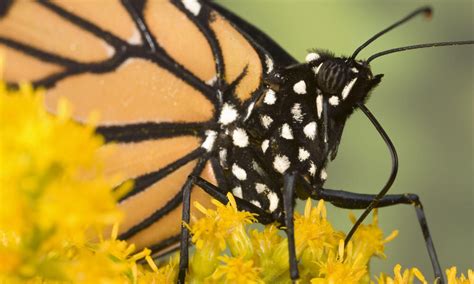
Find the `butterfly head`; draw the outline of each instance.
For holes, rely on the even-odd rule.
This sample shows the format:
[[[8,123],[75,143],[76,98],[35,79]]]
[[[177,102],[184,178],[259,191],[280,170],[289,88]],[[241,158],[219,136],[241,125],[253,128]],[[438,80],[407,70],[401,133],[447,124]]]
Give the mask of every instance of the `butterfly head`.
[[[338,109],[343,112],[351,111],[359,104],[365,104],[371,90],[379,84],[383,74],[373,75],[370,66],[367,62],[343,57],[336,57],[331,54],[324,52],[311,52],[306,56],[306,61],[313,74],[317,87],[321,92],[328,99],[330,104],[334,106],[338,106]]]

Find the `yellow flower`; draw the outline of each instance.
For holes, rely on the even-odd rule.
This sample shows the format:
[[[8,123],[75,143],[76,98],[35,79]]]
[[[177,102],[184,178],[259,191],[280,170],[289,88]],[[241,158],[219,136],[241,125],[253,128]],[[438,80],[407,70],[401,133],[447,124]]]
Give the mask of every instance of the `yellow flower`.
[[[340,240],[337,255],[332,251],[329,254],[327,261],[319,263],[320,267],[320,277],[314,278],[311,281],[312,284],[334,284],[338,283],[357,284],[367,272],[366,262],[363,261],[363,257],[360,257],[353,254],[352,243],[349,244],[345,250],[344,245],[344,240]]]
[[[218,267],[209,280],[210,282],[221,283],[244,284],[248,283],[251,284],[264,283],[260,278],[258,268],[254,267],[254,264],[252,260],[245,260],[243,256],[236,257],[222,256],[217,259],[222,260],[223,264]]]
[[[315,265],[316,260],[327,259],[328,252],[336,247],[339,240],[343,238],[342,234],[334,230],[332,226],[327,220],[327,214],[325,205],[323,200],[319,200],[317,207],[312,207],[312,201],[308,199],[305,207],[304,214],[295,213],[294,221],[295,227],[295,242],[297,258],[301,258],[302,268],[302,276],[308,273],[317,274]],[[276,246],[273,258],[280,271],[284,273],[289,270],[288,255],[288,243],[286,239]]]
[[[406,269],[405,269],[402,274],[401,270],[401,266],[402,265],[398,264],[394,267],[393,271],[394,273],[394,277],[392,278],[382,273],[381,273],[380,277],[377,278],[377,283],[380,284],[410,284],[414,283],[415,278],[421,282],[421,283],[426,284],[428,283],[421,272],[416,268]]]
[[[468,271],[468,275],[467,279],[463,273],[458,279],[457,274],[457,268],[454,266],[446,270],[446,274],[448,282],[448,284],[474,284],[474,273],[470,268]]]
[[[361,256],[363,255],[365,262],[369,262],[370,258],[375,255],[379,257],[386,258],[384,252],[384,248],[385,244],[393,240],[398,234],[397,230],[392,231],[390,235],[385,238],[383,237],[383,233],[379,226],[378,221],[378,210],[374,208],[373,213],[373,220],[372,224],[361,224],[355,233],[352,238],[354,246],[354,255]],[[353,214],[350,214],[350,218],[353,224],[357,221]]]
[[[227,196],[229,200],[228,204],[224,205],[215,200],[212,201],[216,208],[215,210],[207,209],[197,202],[194,205],[199,211],[203,213],[204,217],[194,221],[190,228],[193,235],[192,240],[196,245],[197,250],[193,257],[190,267],[194,273],[196,278],[202,279],[211,274],[218,265],[217,256],[228,246],[231,252],[234,256],[241,255],[249,259],[253,254],[253,249],[250,238],[247,233],[245,226],[256,221],[254,214],[247,212],[238,210],[235,200],[232,194],[228,192]]]
[[[111,190],[117,180],[104,177],[102,163],[95,157],[104,139],[94,134],[94,127],[87,125],[80,125],[70,120],[71,109],[64,100],[60,100],[56,116],[49,115],[44,108],[44,99],[42,90],[34,90],[29,84],[23,84],[15,91],[7,89],[4,83],[0,81],[0,199],[2,203],[0,207],[0,279],[8,276],[9,282],[21,279],[65,280],[72,276],[66,274],[69,268],[82,266],[75,260],[90,256],[91,249],[84,249],[89,238],[86,232],[112,224],[120,220],[121,215]],[[93,262],[99,267],[110,260],[95,253]],[[74,263],[69,262],[74,258]]]

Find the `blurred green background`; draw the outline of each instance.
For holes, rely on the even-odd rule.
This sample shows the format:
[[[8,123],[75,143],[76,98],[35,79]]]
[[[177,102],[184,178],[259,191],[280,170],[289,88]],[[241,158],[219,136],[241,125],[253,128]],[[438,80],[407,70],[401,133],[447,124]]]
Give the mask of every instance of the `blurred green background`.
[[[397,148],[400,160],[399,176],[390,192],[395,193],[409,192],[419,194],[423,203],[442,267],[446,268],[455,265],[462,271],[474,267],[473,184],[473,61],[473,46],[426,49],[395,54],[375,60],[372,64],[374,74],[385,73],[381,84],[373,93],[368,105],[389,134]],[[262,29],[298,60],[303,61],[306,51],[311,48],[329,49],[339,55],[350,55],[356,47],[374,34],[418,7],[428,4],[434,8],[433,19],[429,21],[420,17],[382,37],[361,53],[359,58],[365,58],[378,51],[410,44],[440,41],[473,39],[473,1],[362,1],[340,0],[335,1],[253,0],[220,1],[223,5]],[[369,121],[358,111],[347,123],[337,159],[329,166],[327,187],[374,194],[379,191],[387,179],[390,169],[390,157],[383,142]],[[386,248],[387,260],[377,260],[372,263],[372,273],[391,272],[394,265],[399,262],[403,267],[418,266],[428,278],[432,279],[432,269],[414,209],[406,204],[380,210],[380,219],[386,235],[395,229],[400,229],[400,236]],[[350,223],[347,217],[348,211],[331,207],[329,213],[337,228],[350,229]]]

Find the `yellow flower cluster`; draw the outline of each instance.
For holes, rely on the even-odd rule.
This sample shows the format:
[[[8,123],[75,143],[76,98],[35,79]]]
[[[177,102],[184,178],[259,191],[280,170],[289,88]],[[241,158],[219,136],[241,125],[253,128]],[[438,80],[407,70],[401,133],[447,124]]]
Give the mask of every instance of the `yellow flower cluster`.
[[[255,216],[246,212],[238,212],[234,198],[229,192],[228,196],[229,202],[226,206],[214,201],[217,210],[204,209],[198,202],[194,205],[204,214],[203,218],[194,221],[190,227],[193,236],[192,240],[196,245],[196,250],[191,259],[190,265],[191,269],[188,277],[189,283],[290,283],[288,257],[288,240],[279,234],[279,230],[276,224],[267,225],[263,230],[253,229],[249,225],[255,221]],[[393,239],[397,234],[396,230],[385,239],[378,225],[377,213],[374,214],[374,222],[369,225],[362,225],[348,246],[344,247],[344,234],[334,229],[327,219],[324,201],[320,201],[315,208],[308,199],[303,215],[295,213],[295,231],[296,253],[299,260],[301,283],[370,283],[368,264],[373,255],[383,257],[384,244]]]
[[[16,90],[9,90],[4,83],[0,82],[0,283],[165,283],[175,278],[173,270],[158,270],[151,258],[149,249],[135,254],[135,246],[116,239],[118,227],[114,226],[110,238],[104,239],[102,233],[106,226],[111,227],[121,220],[121,213],[116,206],[116,197],[111,189],[116,182],[113,178],[104,176],[103,166],[96,156],[96,152],[103,143],[103,139],[95,134],[92,126],[80,125],[70,120],[70,109],[65,101],[60,101],[55,117],[44,111],[42,90],[34,90],[27,84],[22,85]],[[135,262],[141,259],[146,259],[147,265],[142,267]]]
[[[255,214],[238,211],[234,197],[228,193],[229,204],[224,205],[214,200],[216,210],[206,209],[197,202],[193,205],[204,214],[203,218],[193,221],[189,227],[193,235],[192,241],[196,244],[196,250],[190,261],[190,270],[187,277],[188,283],[290,283],[288,257],[288,240],[280,234],[276,224],[267,225],[263,230],[254,229],[249,225],[255,221]],[[315,208],[309,199],[302,214],[295,213],[295,233],[296,253],[299,260],[300,279],[298,283],[327,284],[336,284],[340,283],[351,284],[395,284],[428,283],[421,272],[416,268],[402,270],[400,265],[395,265],[393,277],[383,274],[371,281],[368,266],[372,257],[386,258],[383,247],[397,236],[398,231],[394,231],[385,238],[378,224],[377,210],[374,211],[372,224],[362,224],[347,246],[344,245],[345,234],[335,230],[328,221],[324,201],[319,201]],[[469,269],[467,278],[463,275],[457,277],[456,267],[446,270],[449,284],[474,284],[474,273]],[[355,217],[351,214],[350,219],[355,223]]]

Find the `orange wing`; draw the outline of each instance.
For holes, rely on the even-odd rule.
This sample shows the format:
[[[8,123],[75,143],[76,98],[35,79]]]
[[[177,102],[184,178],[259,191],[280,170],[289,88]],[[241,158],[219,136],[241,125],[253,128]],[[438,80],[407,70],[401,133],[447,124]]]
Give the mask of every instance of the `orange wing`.
[[[196,1],[124,1],[105,0],[99,2],[58,0],[52,2],[15,1],[0,6],[0,48],[6,56],[5,78],[12,86],[24,80],[47,88],[45,106],[54,113],[59,97],[66,97],[73,106],[75,119],[82,123],[93,110],[101,113],[98,130],[107,140],[115,143],[105,145],[101,150],[110,174],[120,173],[125,179],[134,179],[134,188],[119,204],[127,214],[122,226],[121,236],[135,242],[138,247],[149,246],[156,250],[165,250],[180,237],[182,187],[189,173],[198,174],[215,184],[221,177],[215,172],[210,154],[201,145],[205,138],[205,131],[213,128],[221,106],[219,97],[229,85],[236,84],[234,97],[243,106],[255,100],[264,74],[272,68],[271,59],[218,12],[207,4]],[[207,204],[210,198],[198,188],[193,188],[192,199]]]

